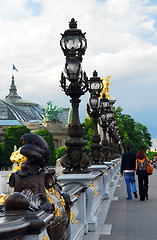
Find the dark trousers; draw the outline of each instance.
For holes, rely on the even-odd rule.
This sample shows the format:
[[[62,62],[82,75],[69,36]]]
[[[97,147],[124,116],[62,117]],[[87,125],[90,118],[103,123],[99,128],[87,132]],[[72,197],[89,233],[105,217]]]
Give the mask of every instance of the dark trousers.
[[[140,200],[145,200],[145,197],[148,197],[148,175],[146,170],[140,170],[142,171],[138,171],[138,180],[139,190]]]

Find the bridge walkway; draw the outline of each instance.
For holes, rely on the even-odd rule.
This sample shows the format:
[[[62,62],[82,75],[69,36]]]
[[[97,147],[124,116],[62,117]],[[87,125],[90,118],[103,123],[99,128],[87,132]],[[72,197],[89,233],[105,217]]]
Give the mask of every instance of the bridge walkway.
[[[108,200],[104,200],[101,205],[97,213],[98,220],[99,226],[96,232],[88,232],[88,234],[84,236],[83,240],[144,240],[157,240],[157,171],[155,168],[152,176],[149,176],[149,200],[141,201],[138,199],[133,198],[132,200],[127,200],[126,188],[125,185],[124,178],[120,176],[119,178],[115,180],[115,186],[110,189],[109,198]],[[138,186],[137,176],[136,175],[137,190]]]

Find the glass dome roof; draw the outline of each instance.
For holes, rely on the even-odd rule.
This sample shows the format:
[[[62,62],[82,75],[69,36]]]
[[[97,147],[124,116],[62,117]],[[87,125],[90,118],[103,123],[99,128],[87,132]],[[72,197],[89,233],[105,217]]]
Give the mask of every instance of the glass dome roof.
[[[12,79],[9,91],[9,93],[2,101],[0,98],[0,120],[17,120],[21,122],[28,122],[32,120],[43,120],[44,118],[44,111],[40,105],[36,103],[31,102],[27,100],[22,99],[17,93],[17,90],[15,84],[14,77],[12,74]]]

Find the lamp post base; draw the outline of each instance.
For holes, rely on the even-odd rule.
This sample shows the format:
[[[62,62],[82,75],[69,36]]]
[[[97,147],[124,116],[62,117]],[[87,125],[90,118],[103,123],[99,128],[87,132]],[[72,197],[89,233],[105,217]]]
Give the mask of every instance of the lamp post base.
[[[63,173],[87,173],[89,172],[88,168],[91,164],[91,160],[90,159],[87,155],[85,145],[86,147],[86,141],[81,138],[82,136],[83,131],[82,126],[75,127],[71,126],[70,126],[68,130],[71,136],[71,139],[67,140],[65,144],[67,147],[66,153],[61,159],[61,164],[63,168],[66,168],[63,171]]]

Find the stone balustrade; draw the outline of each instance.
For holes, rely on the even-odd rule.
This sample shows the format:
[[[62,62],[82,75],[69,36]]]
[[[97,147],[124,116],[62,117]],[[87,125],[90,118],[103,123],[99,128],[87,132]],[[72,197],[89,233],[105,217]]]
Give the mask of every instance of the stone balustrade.
[[[86,196],[85,192],[88,186],[84,184],[76,183],[68,183],[70,184],[65,184],[63,187],[63,191],[67,192],[70,196],[71,203],[70,220],[70,239],[76,240],[77,239],[82,239],[83,235],[88,232],[88,227],[86,219]]]
[[[8,181],[9,183],[9,176],[11,173],[11,171],[0,171],[0,194],[5,194],[3,195],[8,194],[10,194],[11,193],[13,189],[9,186]]]
[[[96,212],[99,208],[102,201],[105,201],[109,196],[109,190],[114,184],[114,179],[118,177],[120,169],[120,163],[121,163],[120,159],[116,159],[109,162],[105,162],[104,165],[92,165],[90,168],[90,172],[86,174],[62,174],[57,177],[58,181],[61,182],[63,191],[69,194],[71,203],[70,222],[70,236],[69,240],[81,240],[85,234],[89,231],[96,231],[98,224],[98,220],[96,216]],[[0,192],[6,193],[10,193],[12,191],[9,188],[7,183],[10,172],[0,172]],[[31,239],[44,239],[42,236],[46,236],[48,240],[49,239],[44,228],[42,229],[44,230]],[[29,239],[30,235],[25,234],[21,239],[25,240]]]
[[[72,219],[70,223],[70,240],[81,240],[85,234],[89,231],[96,231],[98,225],[98,221],[96,216],[96,212],[100,206],[101,202],[109,197],[109,188],[115,185],[114,179],[118,176],[120,168],[120,164],[121,162],[119,158],[110,162],[107,162],[103,165],[92,165],[90,168],[91,172],[86,174],[69,174],[59,175],[58,179],[63,185],[63,191],[70,193],[70,198],[72,202],[71,212],[72,216]]]

